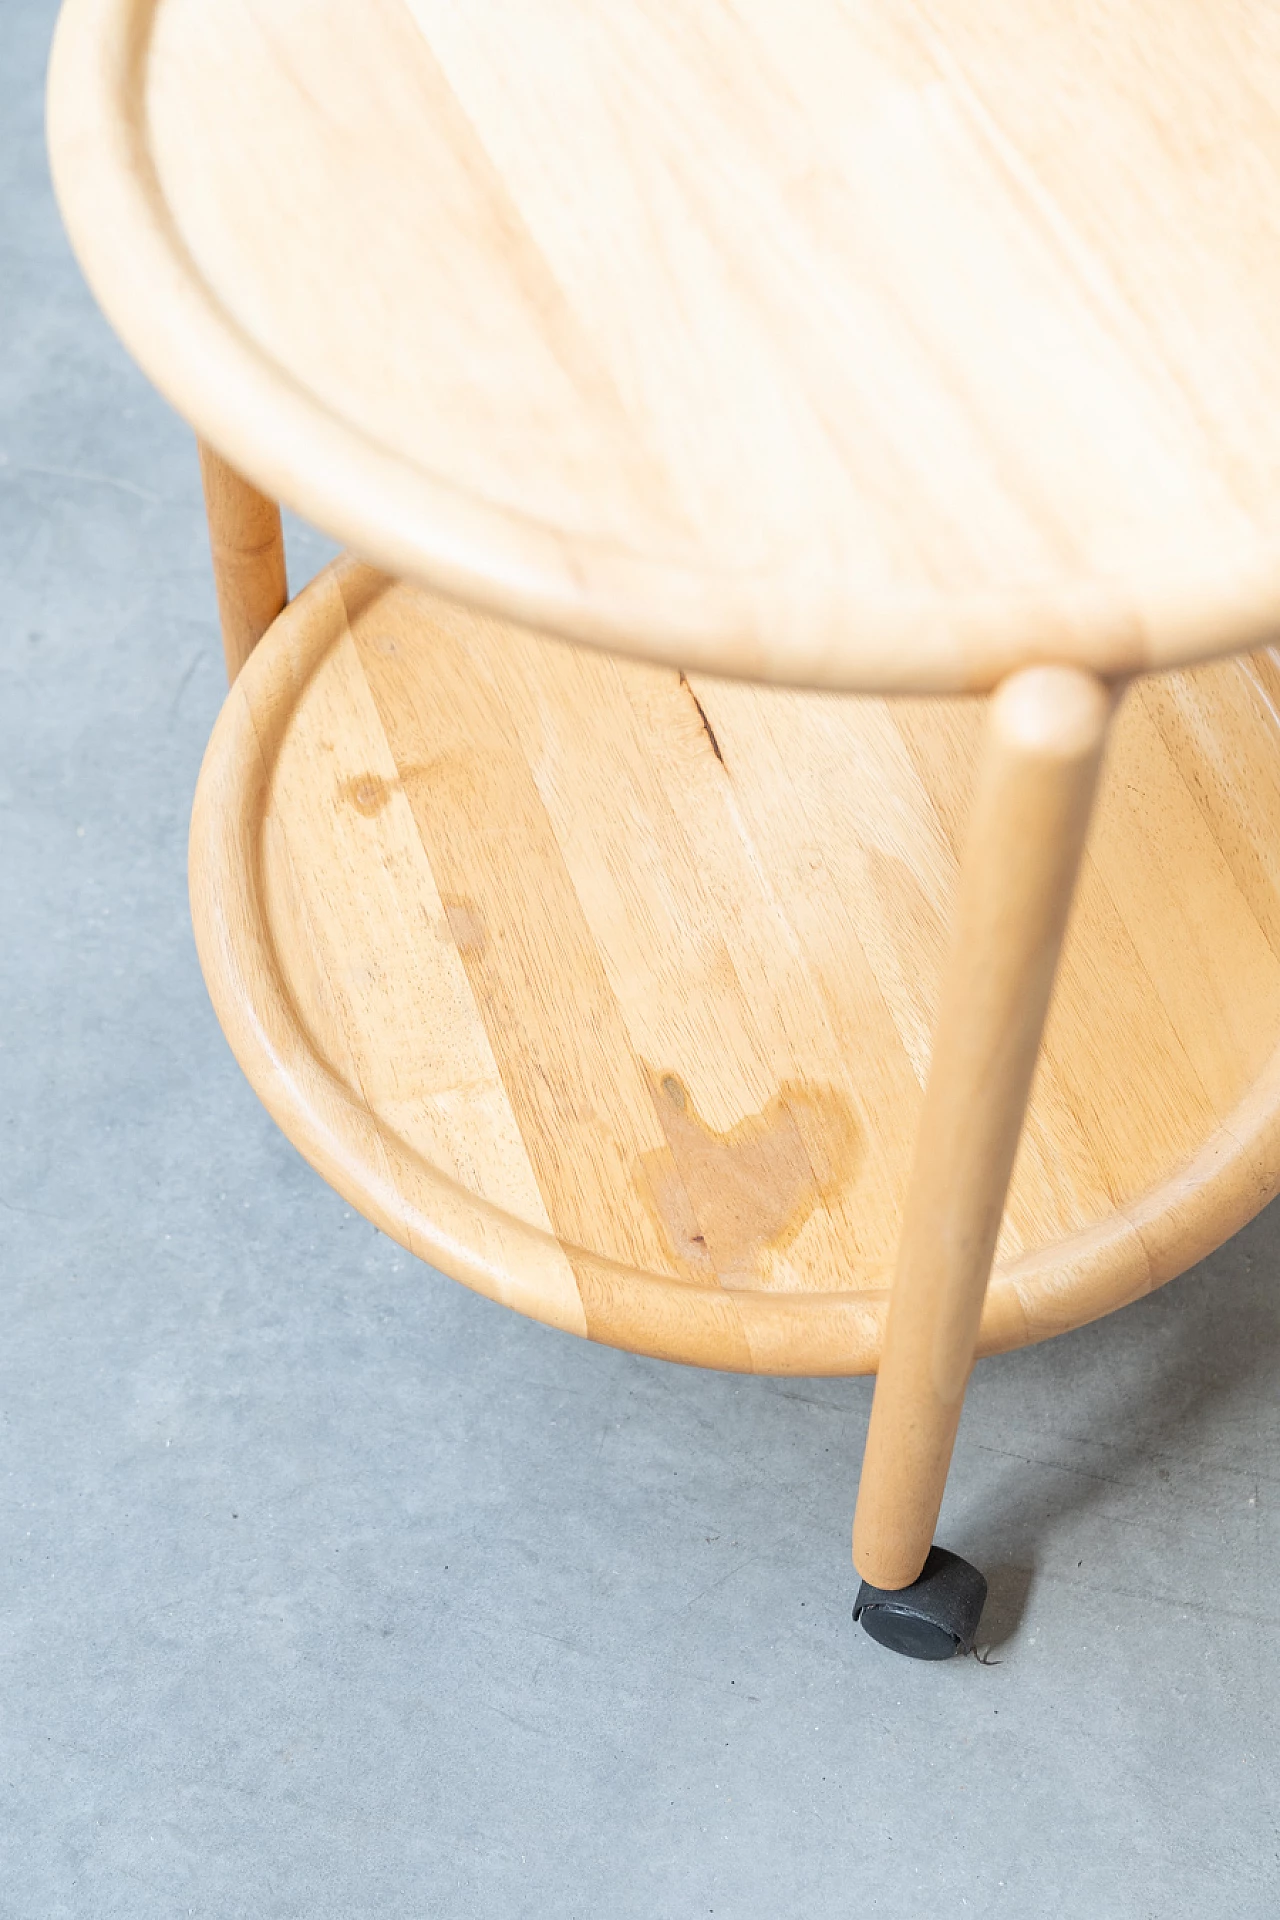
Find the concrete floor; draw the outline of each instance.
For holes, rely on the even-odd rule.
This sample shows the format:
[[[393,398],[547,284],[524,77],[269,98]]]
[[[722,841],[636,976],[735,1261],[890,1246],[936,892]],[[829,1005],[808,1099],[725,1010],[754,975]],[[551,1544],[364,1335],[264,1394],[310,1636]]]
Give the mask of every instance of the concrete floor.
[[[192,442],[107,333],[70,259],[47,186],[40,116],[50,0],[0,0],[6,59],[0,140],[0,1114],[0,1415],[0,1914],[7,1920],[167,1920],[171,1918],[659,1920],[921,1915],[1263,1920],[1280,1912],[1276,1755],[1280,1610],[1280,1210],[1158,1296],[1078,1335],[979,1368],[940,1535],[990,1571],[992,1665],[914,1666],[883,1653],[850,1626],[849,1526],[869,1383],[739,1381],[595,1349],[516,1318],[421,1267],[347,1210],[284,1142],[242,1081],[207,1006],[188,930],[183,859],[191,786],[223,688]],[[291,528],[295,579],[327,551],[315,534]]]

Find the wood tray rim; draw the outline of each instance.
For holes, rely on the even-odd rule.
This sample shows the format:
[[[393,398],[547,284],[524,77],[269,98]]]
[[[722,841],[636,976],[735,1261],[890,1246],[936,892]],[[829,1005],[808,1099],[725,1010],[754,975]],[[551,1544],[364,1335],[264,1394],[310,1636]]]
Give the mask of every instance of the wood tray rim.
[[[541,522],[529,514],[468,493],[441,474],[391,451],[328,407],[251,339],[198,270],[163,194],[146,137],[145,88],[150,39],[162,0],[65,0],[55,35],[49,73],[49,146],[55,191],[77,258],[107,316],[160,391],[214,448],[263,489],[392,573],[537,629],[668,664],[800,687],[940,694],[985,691],[1018,665],[1068,658],[1105,675],[1192,664],[1263,644],[1280,628],[1280,561],[1228,572],[1190,569],[1186,578],[1069,577],[1046,588],[951,595],[923,589],[874,594],[785,572],[723,571],[680,555],[646,555]]]
[[[289,1140],[348,1202],[411,1252],[465,1285],[533,1317],[585,1336],[586,1318],[558,1293],[539,1285],[537,1254],[560,1245],[554,1236],[494,1206],[431,1165],[359,1101],[315,1054],[281,979],[257,885],[257,825],[272,760],[312,672],[338,637],[324,592],[333,574],[367,604],[395,583],[345,556],[317,577],[277,619],[230,691],[210,737],[196,792],[190,835],[191,907],[200,962],[216,1013],[242,1070]],[[1280,1055],[1279,1048],[1232,1113],[1190,1160],[1137,1200],[1076,1234],[995,1269],[987,1296],[978,1351],[1004,1351],[1072,1329],[1132,1301],[1191,1267],[1245,1224],[1280,1190]],[[888,1289],[783,1294],[708,1285],[645,1273],[585,1249],[574,1252],[590,1260],[625,1307],[626,1338],[592,1327],[591,1338],[669,1359],[728,1370],[807,1375],[866,1373],[877,1367]],[[485,1217],[503,1220],[507,1235],[530,1251],[528,1273],[497,1266],[479,1250],[485,1236],[475,1228]],[[750,1354],[749,1365],[726,1358],[727,1343]]]

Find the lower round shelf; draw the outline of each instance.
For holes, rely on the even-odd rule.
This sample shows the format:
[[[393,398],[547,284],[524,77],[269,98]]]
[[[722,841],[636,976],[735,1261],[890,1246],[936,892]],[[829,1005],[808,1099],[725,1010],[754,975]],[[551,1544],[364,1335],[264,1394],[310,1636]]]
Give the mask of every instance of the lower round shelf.
[[[192,824],[191,879],[197,942],[214,1005],[245,1073],[288,1136],[348,1200],[416,1254],[484,1293],[557,1326],[626,1348],[714,1367],[782,1373],[854,1373],[875,1368],[917,1119],[981,705],[783,693],[633,664],[524,633],[343,561],[319,577],[277,621],[232,689],[205,757]],[[1280,662],[1261,654],[1135,685],[1119,718],[983,1317],[982,1350],[1006,1349],[1086,1322],[1173,1276],[1243,1224],[1280,1184]]]

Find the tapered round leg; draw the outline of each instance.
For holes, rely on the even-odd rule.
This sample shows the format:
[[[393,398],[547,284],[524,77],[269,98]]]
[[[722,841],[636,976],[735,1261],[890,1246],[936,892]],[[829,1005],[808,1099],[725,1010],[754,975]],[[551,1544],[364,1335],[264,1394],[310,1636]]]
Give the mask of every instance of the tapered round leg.
[[[203,441],[199,447],[216,591],[229,681],[233,683],[250,652],[288,601],[281,512],[277,504],[259,492]]]
[[[1074,668],[1044,667],[1020,671],[1001,685],[992,701],[962,870],[952,948],[942,995],[862,1473],[854,1531],[854,1564],[872,1588],[886,1593],[918,1586],[931,1546],[977,1339],[983,1301],[1083,846],[1113,697],[1095,678]],[[907,1633],[900,1624],[885,1615],[886,1632]],[[862,1616],[873,1632],[869,1601]]]

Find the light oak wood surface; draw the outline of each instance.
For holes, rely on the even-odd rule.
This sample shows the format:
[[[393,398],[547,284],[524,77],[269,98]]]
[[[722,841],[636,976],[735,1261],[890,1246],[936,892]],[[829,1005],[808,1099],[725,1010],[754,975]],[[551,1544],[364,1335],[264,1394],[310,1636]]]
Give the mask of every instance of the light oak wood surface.
[[[1280,619],[1280,10],[1262,0],[608,0],[67,0],[51,64],[50,139],[56,186],[77,253],[109,315],[158,386],[236,469],[390,571],[554,631],[684,665],[807,685],[942,691],[989,687],[1020,663],[1065,659],[1112,675],[1270,642]]]
[[[853,1540],[854,1564],[872,1587],[899,1590],[918,1579],[933,1541],[968,1379],[974,1362],[985,1295],[1085,842],[1113,700],[1106,686],[1077,668],[1032,667],[1010,676],[990,700],[961,862],[955,909],[859,1488]]]
[[[201,958],[219,1016],[251,1082],[294,1142],[348,1199],[413,1251],[483,1292],[575,1333],[681,1360],[743,1370],[841,1374],[876,1366],[921,1109],[984,704],[801,694],[629,663],[536,637],[345,561],[305,589],[249,658],[217,723],[201,777],[192,827],[192,901]],[[979,1351],[1007,1348],[1079,1325],[1175,1275],[1255,1214],[1280,1181],[1280,664],[1267,653],[1134,684],[1117,719],[982,1317]],[[1045,854],[1030,815],[1024,825],[1027,870]]]

